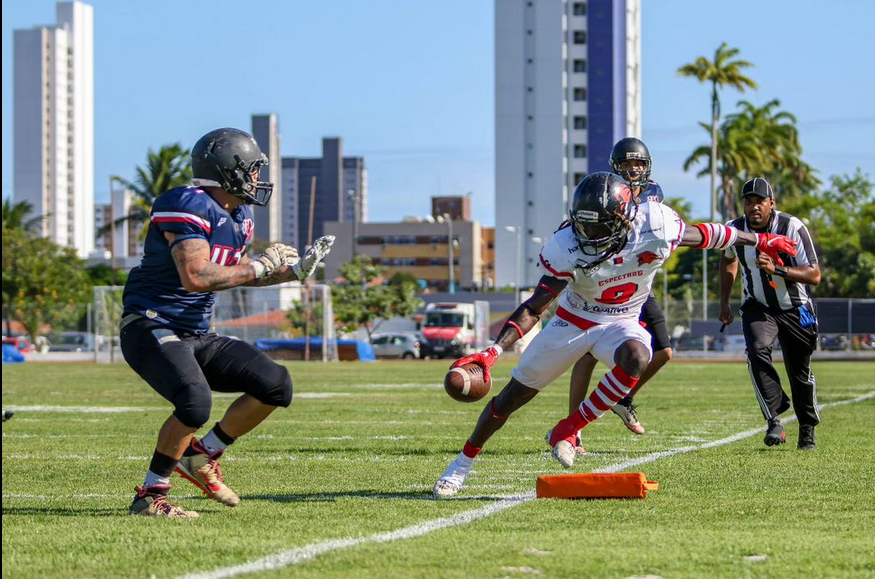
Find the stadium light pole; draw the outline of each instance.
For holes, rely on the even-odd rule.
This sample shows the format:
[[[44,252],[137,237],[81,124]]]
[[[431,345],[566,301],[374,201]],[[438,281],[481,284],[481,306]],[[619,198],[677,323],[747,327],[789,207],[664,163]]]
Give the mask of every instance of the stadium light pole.
[[[520,299],[521,268],[522,231],[522,226],[506,226],[506,231],[516,234],[517,239],[515,277],[515,304],[518,304]]]

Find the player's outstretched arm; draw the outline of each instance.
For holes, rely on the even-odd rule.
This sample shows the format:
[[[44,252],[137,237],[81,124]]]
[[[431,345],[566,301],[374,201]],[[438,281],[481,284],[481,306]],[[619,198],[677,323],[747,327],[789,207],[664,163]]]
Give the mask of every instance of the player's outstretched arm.
[[[450,368],[470,363],[476,363],[484,369],[484,380],[489,382],[489,370],[494,364],[499,356],[527,333],[540,321],[540,317],[566,286],[567,282],[552,276],[543,276],[540,281],[532,296],[520,305],[511,315],[500,332],[494,345],[479,353],[456,360]]]
[[[779,252],[792,256],[796,255],[796,242],[786,236],[777,234],[744,232],[729,226],[715,223],[704,223],[685,227],[680,246],[691,247],[698,249],[717,249],[722,250],[731,246],[744,245],[756,246],[757,250],[768,255],[780,265],[784,263],[779,256]]]

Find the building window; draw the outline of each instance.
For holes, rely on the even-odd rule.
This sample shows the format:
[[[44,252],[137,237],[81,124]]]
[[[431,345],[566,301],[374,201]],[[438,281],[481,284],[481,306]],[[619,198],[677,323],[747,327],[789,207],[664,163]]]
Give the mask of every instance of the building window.
[[[587,101],[587,93],[586,88],[574,88],[574,101]]]
[[[574,145],[573,154],[575,158],[585,158],[587,155],[587,149],[586,145],[582,144]]]
[[[527,118],[529,121],[532,121],[534,117],[532,116],[534,115],[528,115]]]
[[[533,176],[533,172],[528,172],[527,174],[529,178],[532,178]]]
[[[578,30],[573,32],[573,44],[579,45],[586,44],[586,31]]]
[[[574,183],[578,183],[581,181],[586,177],[586,173],[574,173],[573,179],[574,178]]]
[[[573,62],[573,72],[578,73],[586,73],[586,59],[575,59]]]
[[[530,36],[534,35],[533,34],[533,30],[529,29],[528,31],[527,29],[527,34]]]
[[[583,130],[587,129],[587,116],[574,116],[574,129],[579,130]]]
[[[586,16],[586,2],[573,2],[573,16]]]
[[[530,93],[533,92],[534,88],[530,86],[531,87],[527,87],[527,91]]]

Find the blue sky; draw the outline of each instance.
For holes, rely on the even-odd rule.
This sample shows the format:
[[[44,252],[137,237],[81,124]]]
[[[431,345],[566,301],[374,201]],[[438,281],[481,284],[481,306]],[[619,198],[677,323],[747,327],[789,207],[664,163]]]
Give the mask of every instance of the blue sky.
[[[346,155],[364,156],[369,170],[370,220],[387,221],[428,213],[430,195],[472,193],[475,218],[488,225],[494,222],[494,145],[493,0],[251,1],[245,4],[228,0],[126,2],[93,0],[95,23],[95,183],[97,201],[107,200],[109,175],[131,176],[148,149],[178,141],[190,147],[200,135],[220,125],[248,129],[252,113],[276,112],[279,116],[283,156],[318,156],[323,136],[342,136]],[[710,56],[723,40],[743,50],[740,56],[757,64],[749,73],[761,86],[756,93],[723,92],[724,111],[731,111],[741,97],[760,105],[776,97],[798,118],[805,159],[826,176],[862,168],[875,178],[875,153],[870,143],[875,129],[875,62],[868,39],[875,16],[875,2],[846,0],[829,4],[807,0],[738,0],[720,3],[673,0],[643,0],[642,16],[643,136],[655,158],[654,175],[669,196],[682,196],[693,202],[696,216],[708,214],[708,180],[683,172],[682,163],[690,151],[708,137],[695,123],[709,118],[709,88],[675,74],[676,68],[700,55]],[[12,30],[56,21],[53,0],[3,1],[2,188],[4,198],[12,191]]]

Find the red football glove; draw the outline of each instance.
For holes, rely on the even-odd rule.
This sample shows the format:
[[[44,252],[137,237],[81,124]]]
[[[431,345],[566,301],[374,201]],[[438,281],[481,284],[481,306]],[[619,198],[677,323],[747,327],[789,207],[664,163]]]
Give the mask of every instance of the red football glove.
[[[481,352],[458,359],[452,364],[450,368],[455,368],[465,364],[473,363],[479,365],[483,370],[485,383],[489,383],[490,379],[489,369],[493,366],[502,352],[497,347],[493,346]]]
[[[777,252],[781,252],[792,256],[796,256],[797,252],[795,248],[796,242],[788,237],[777,234],[763,233],[765,234],[757,234],[758,238],[756,249],[772,258],[779,267],[785,265]]]

